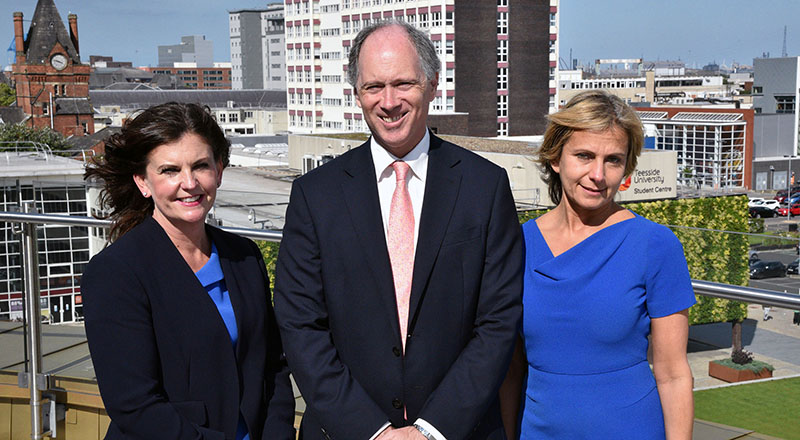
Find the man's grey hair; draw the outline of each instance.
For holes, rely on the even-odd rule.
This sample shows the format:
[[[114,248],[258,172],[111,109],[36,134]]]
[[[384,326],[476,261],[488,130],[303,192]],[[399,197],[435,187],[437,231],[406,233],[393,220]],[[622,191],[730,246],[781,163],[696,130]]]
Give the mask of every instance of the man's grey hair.
[[[347,78],[350,85],[356,90],[359,72],[359,60],[360,52],[364,42],[371,34],[380,29],[392,26],[399,26],[404,29],[416,51],[418,56],[420,67],[428,80],[433,80],[436,75],[441,70],[441,63],[438,57],[434,46],[428,35],[403,21],[395,19],[389,19],[377,23],[364,28],[357,35],[350,50],[349,55]]]

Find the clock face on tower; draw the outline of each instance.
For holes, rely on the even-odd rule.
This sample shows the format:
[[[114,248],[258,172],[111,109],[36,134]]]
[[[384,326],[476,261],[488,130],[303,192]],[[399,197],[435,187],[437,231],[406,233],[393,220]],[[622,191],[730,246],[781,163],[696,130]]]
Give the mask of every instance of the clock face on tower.
[[[51,66],[57,70],[62,70],[67,67],[68,59],[62,54],[56,54],[51,57],[50,62]]]

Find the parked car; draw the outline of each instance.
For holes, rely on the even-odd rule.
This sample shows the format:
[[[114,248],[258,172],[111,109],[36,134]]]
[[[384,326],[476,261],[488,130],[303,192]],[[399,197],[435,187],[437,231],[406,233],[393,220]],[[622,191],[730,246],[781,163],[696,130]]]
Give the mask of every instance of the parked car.
[[[779,201],[777,202],[781,203],[785,202],[788,193],[787,190],[778,190],[774,199],[774,200]],[[790,199],[800,196],[800,188],[796,187],[795,186],[792,190],[791,194]]]
[[[758,279],[774,277],[786,277],[786,266],[782,263],[778,261],[756,261],[750,265],[750,279]]]
[[[754,218],[771,218],[776,216],[777,214],[776,210],[762,205],[758,205],[749,208],[749,215]]]
[[[763,204],[763,203],[765,199],[763,198],[753,197],[755,198],[749,198],[748,203],[748,207],[752,207]]]
[[[765,206],[775,210],[779,208],[780,207],[780,203],[776,200],[772,199],[767,199],[769,200],[764,200],[763,203],[759,204],[759,206]]]
[[[749,263],[751,266],[754,262],[759,261],[759,257],[757,251],[751,250],[749,250]]]
[[[786,272],[788,274],[799,274],[798,269],[800,265],[800,258],[798,258],[793,261],[787,265]]]
[[[790,211],[792,216],[800,215],[800,203],[796,203],[792,205],[791,206],[790,210],[785,207],[778,208],[777,212],[779,216],[787,216],[787,212]]]

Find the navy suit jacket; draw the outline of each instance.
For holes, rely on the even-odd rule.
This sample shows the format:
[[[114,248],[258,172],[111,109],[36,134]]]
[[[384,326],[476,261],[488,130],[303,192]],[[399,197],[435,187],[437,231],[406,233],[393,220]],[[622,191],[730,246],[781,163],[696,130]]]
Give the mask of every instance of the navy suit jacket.
[[[216,246],[238,326],[238,343],[234,352],[225,324],[209,295],[158,223],[150,217],[91,259],[83,275],[82,288],[86,332],[100,391],[111,421],[106,439],[234,439],[240,410],[246,422],[252,440],[294,439],[294,400],[272,307],[266,270],[258,247],[251,241],[209,226],[207,230]]]
[[[521,315],[523,249],[519,225],[505,170],[474,154],[431,135],[427,175],[413,272],[406,351],[403,355],[394,288],[369,142],[294,181],[276,271],[275,308],[289,365],[307,405],[299,434],[306,439],[368,440],[387,420],[400,427],[422,417],[450,440],[504,438],[496,395],[509,363]]]

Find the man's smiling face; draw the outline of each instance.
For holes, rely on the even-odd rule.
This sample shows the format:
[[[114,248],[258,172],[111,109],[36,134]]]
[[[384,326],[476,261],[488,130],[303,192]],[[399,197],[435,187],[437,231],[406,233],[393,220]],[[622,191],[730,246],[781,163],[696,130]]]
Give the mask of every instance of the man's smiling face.
[[[397,157],[403,157],[415,147],[425,134],[429,103],[433,100],[438,82],[438,74],[431,80],[427,79],[420,65],[419,56],[404,29],[398,26],[390,26],[376,31],[365,40],[360,51],[356,100],[373,135],[381,146]]]

